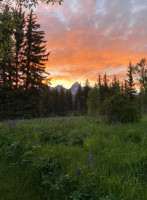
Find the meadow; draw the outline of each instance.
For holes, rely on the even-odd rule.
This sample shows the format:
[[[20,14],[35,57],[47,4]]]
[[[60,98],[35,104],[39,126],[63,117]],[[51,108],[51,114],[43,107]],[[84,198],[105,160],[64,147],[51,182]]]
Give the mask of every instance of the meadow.
[[[102,122],[100,118],[94,118],[84,116],[80,117],[62,117],[27,120],[5,121],[0,122],[0,199],[3,200],[88,200],[147,200],[147,116],[144,116],[140,122],[127,124],[116,124],[108,125]]]

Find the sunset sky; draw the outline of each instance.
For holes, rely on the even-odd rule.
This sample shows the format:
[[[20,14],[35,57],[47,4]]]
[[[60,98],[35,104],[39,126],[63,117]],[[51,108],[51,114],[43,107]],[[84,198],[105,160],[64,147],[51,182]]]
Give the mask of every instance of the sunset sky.
[[[47,49],[52,52],[49,58],[49,62],[46,63],[47,71],[51,74],[52,80],[52,85],[54,86],[62,83],[64,87],[69,88],[73,83],[77,81],[83,84],[87,78],[92,83],[96,82],[98,73],[104,74],[106,71],[110,78],[115,74],[122,80],[126,77],[126,69],[130,59],[134,64],[147,55],[147,0],[64,0],[62,6],[56,4],[55,6],[41,4],[37,7],[36,11],[39,21],[41,24],[41,29],[45,31],[47,42]]]

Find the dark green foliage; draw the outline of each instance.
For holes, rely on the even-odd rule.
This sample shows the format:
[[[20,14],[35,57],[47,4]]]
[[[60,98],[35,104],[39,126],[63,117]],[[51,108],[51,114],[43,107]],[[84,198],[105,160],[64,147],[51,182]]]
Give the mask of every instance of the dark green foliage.
[[[24,54],[24,42],[25,30],[24,32],[25,24],[25,13],[21,11],[23,10],[21,8],[19,9],[14,9],[13,14],[14,27],[14,35],[15,45],[13,63],[15,74],[15,86],[17,89],[19,82],[20,84],[20,73],[22,62],[22,61]]]
[[[112,82],[112,83],[109,90],[110,90],[110,95],[113,96],[111,95],[115,95],[119,93],[120,93],[121,87],[120,89],[119,79],[116,79],[118,78],[114,75]]]
[[[125,81],[125,91],[130,97],[132,101],[134,98],[134,94],[136,93],[134,79],[133,81],[134,67],[133,68],[132,64],[130,61],[128,68],[127,73],[128,71],[127,77],[128,75],[128,80]]]
[[[99,114],[100,107],[101,101],[100,103],[101,98],[100,100],[100,94],[99,89],[95,87],[96,88],[90,89],[90,90],[88,94],[88,102],[87,100],[88,108],[88,114],[94,116],[95,114],[95,116]]]
[[[90,84],[88,80],[88,78],[85,83],[85,85],[82,91],[82,114],[87,114],[88,107],[87,104],[88,95],[90,88]]]
[[[85,81],[85,86],[82,88],[80,84],[74,100],[74,110],[78,112],[77,113],[78,115],[87,114],[88,108],[87,103],[88,97],[88,93],[90,89],[90,85],[88,79]]]
[[[39,108],[41,96],[41,88],[45,87],[42,82],[46,78],[46,74],[49,75],[49,74],[45,72],[44,62],[47,61],[49,53],[46,53],[46,48],[45,50],[46,42],[44,39],[44,31],[38,31],[40,25],[36,23],[36,17],[31,10],[26,23],[25,18],[25,13],[23,13],[21,9],[16,9],[12,10],[7,5],[4,10],[0,15],[0,23],[5,26],[1,30],[2,49],[0,52],[0,92],[0,119],[6,119],[27,118],[38,117],[41,109]]]
[[[61,199],[74,200],[91,200],[95,199],[102,200],[133,200],[135,199],[146,200],[147,196],[146,188],[147,186],[147,148],[146,150],[147,140],[146,134],[147,128],[146,117],[144,116],[140,123],[127,124],[118,126],[109,126],[100,122],[95,118],[86,117],[68,118],[51,118],[30,120],[6,121],[0,124],[0,129],[1,133],[0,138],[0,178],[1,182],[0,191],[1,199],[20,200],[20,199],[29,200],[57,200]],[[89,152],[92,152],[93,158],[93,166],[89,165]],[[80,171],[80,175],[77,171],[77,166]],[[35,142],[37,137],[38,143]],[[54,130],[56,126],[56,133]]]
[[[130,97],[125,94],[121,93],[120,94],[113,96],[109,98],[104,101],[101,108],[101,112],[106,118],[109,123],[114,123],[118,122],[125,123],[137,121],[139,120],[141,116],[139,108],[135,103],[131,101]]]
[[[0,85],[5,86],[12,88],[13,87],[14,77],[14,73],[12,64],[13,54],[13,48],[14,44],[12,39],[13,31],[13,23],[12,14],[10,11],[8,6],[5,6],[3,13],[0,13],[0,22],[3,26],[1,30],[0,31],[0,41],[1,45],[0,54]]]
[[[140,93],[140,97],[142,110],[143,112],[147,112],[147,62],[145,58],[143,59],[138,63],[137,64],[135,68],[136,75],[137,73],[139,76],[139,81],[141,86]]]
[[[44,68],[45,63],[48,59],[49,53],[46,52],[46,42],[44,39],[44,33],[45,32],[37,30],[40,28],[40,24],[37,24],[37,18],[35,14],[34,15],[32,9],[31,11],[27,18],[27,27],[25,35],[25,40],[24,45],[25,47],[24,56],[22,68],[22,78],[24,82],[24,86],[26,89],[27,91],[29,88],[33,88],[35,87],[40,88],[42,85],[42,81],[47,77],[44,75],[48,75],[50,74],[45,71],[45,66]]]

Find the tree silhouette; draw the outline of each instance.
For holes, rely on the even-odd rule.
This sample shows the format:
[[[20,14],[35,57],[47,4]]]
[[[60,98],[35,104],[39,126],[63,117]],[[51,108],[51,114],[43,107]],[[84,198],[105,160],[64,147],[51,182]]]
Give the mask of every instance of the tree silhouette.
[[[49,73],[46,72],[44,66],[46,61],[48,60],[49,52],[46,52],[46,42],[44,39],[44,34],[46,34],[42,31],[38,30],[40,28],[40,24],[37,24],[37,18],[35,14],[33,14],[33,10],[31,10],[31,11],[27,18],[27,29],[25,35],[25,40],[24,44],[25,48],[23,63],[22,70],[23,75],[22,78],[24,82],[24,85],[27,91],[30,87],[35,87],[39,88],[42,86],[43,82],[43,81]]]

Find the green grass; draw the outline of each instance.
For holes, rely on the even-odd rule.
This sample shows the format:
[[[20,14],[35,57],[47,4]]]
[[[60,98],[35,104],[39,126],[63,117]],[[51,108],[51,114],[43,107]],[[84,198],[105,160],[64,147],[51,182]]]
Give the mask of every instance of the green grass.
[[[0,200],[55,200],[106,200],[147,200],[147,116],[144,116],[140,122],[131,124],[111,126],[102,123],[100,119],[87,117],[59,118],[40,119],[30,120],[21,120],[13,122],[12,121],[0,123]],[[91,165],[89,160],[90,152],[92,153],[92,159],[93,165]],[[79,175],[77,172],[77,167],[79,171]]]

